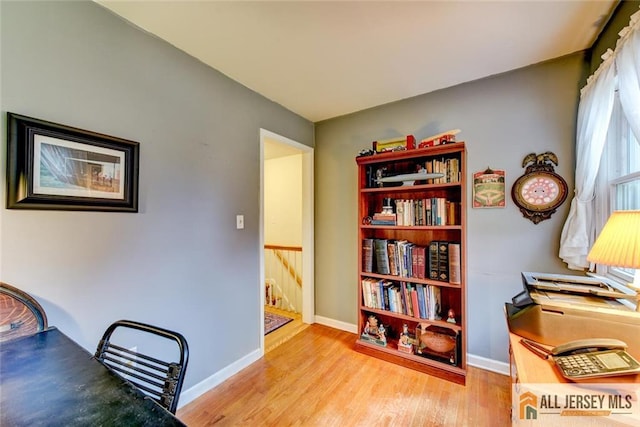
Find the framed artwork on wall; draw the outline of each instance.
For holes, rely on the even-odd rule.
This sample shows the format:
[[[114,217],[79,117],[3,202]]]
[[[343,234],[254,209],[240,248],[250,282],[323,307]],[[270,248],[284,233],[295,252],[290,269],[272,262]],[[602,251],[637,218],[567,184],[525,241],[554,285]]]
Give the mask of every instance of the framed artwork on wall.
[[[138,212],[139,143],[132,141],[20,115],[8,112],[7,120],[7,209],[41,209],[128,212]]]
[[[488,168],[486,170],[477,172],[473,174],[473,208],[505,208],[505,171]]]

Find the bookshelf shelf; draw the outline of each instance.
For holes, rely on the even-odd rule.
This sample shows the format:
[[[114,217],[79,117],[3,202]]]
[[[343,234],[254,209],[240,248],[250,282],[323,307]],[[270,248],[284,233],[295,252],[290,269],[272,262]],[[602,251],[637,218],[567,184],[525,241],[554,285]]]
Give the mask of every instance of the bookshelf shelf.
[[[393,281],[401,281],[418,284],[434,285],[442,287],[447,287],[460,289],[462,285],[449,283],[447,282],[437,281],[425,278],[409,277],[405,277],[388,275],[380,274],[369,272],[360,272],[360,275],[362,278],[367,277],[390,280]]]
[[[411,231],[428,230],[434,231],[443,230],[460,230],[463,228],[459,225],[439,226],[405,226],[375,225],[362,225],[361,228],[365,229],[369,228],[374,229],[384,229],[407,230]]]
[[[465,385],[467,368],[466,359],[466,149],[464,141],[427,148],[378,154],[356,158],[359,177],[358,199],[360,223],[359,227],[358,318],[359,337],[355,344],[356,351]],[[417,181],[412,185],[397,183],[379,185],[375,177],[411,174],[422,168],[445,173],[443,178]]]
[[[384,188],[362,188],[360,191],[363,193],[385,193],[392,194],[398,192],[404,192],[408,193],[419,192],[427,190],[432,190],[453,188],[460,187],[460,183],[443,183],[441,184],[422,184],[410,186],[382,187]]]
[[[415,322],[431,324],[431,325],[449,328],[455,331],[462,331],[462,327],[456,324],[450,324],[445,321],[441,320],[417,319],[414,317],[398,313],[394,313],[382,310],[371,308],[365,306],[361,306],[360,309],[371,313],[376,314],[383,316],[393,316],[399,319],[403,319],[409,322]]]

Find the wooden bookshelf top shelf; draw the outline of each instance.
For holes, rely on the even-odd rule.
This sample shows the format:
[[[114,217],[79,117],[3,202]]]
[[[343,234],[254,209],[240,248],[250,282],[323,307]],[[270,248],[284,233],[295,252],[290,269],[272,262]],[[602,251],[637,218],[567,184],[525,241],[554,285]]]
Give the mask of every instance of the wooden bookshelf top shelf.
[[[465,151],[465,143],[461,141],[455,143],[445,144],[433,147],[419,149],[405,150],[392,152],[380,153],[368,156],[364,156],[356,157],[356,161],[358,165],[374,164],[382,162],[395,161],[423,156],[428,157],[436,156],[444,154],[448,154]]]

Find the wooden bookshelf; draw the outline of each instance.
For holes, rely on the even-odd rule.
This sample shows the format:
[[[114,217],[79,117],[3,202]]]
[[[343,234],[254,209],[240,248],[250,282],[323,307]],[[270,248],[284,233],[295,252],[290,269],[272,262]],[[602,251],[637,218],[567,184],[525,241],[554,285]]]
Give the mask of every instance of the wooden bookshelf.
[[[463,141],[428,148],[399,151],[357,157],[358,174],[359,232],[357,289],[359,337],[354,348],[362,353],[461,384],[466,384],[466,316],[466,149]],[[415,173],[422,168],[444,173],[442,178],[417,181],[410,183],[379,183],[376,179],[382,176],[395,176]],[[429,247],[431,242],[439,242],[450,249],[449,243],[459,244],[459,261],[456,266],[448,266],[445,250],[439,261],[429,255]],[[396,217],[396,223],[372,224],[374,218],[382,218],[383,205],[391,206]],[[448,282],[449,268],[457,268],[459,283]],[[370,328],[369,320],[382,325],[384,332],[376,334],[375,328]],[[447,321],[450,308],[454,312],[455,324]],[[399,350],[400,339],[413,345]],[[362,247],[376,241],[379,245],[371,244],[373,250],[367,251]],[[437,281],[429,273],[431,268],[438,272]],[[403,334],[405,324],[409,330],[408,341]],[[420,248],[426,248],[426,255],[420,256]],[[366,326],[372,333],[364,334]]]

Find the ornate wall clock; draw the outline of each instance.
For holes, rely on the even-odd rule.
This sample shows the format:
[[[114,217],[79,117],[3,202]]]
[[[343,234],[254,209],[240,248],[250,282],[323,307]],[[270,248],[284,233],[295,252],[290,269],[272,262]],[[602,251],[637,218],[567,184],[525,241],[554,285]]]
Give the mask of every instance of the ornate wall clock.
[[[522,167],[526,167],[525,173],[516,180],[511,191],[513,201],[518,206],[524,217],[529,219],[535,224],[549,218],[566,199],[568,190],[565,180],[559,175],[555,173],[553,164],[558,165],[557,156],[550,151],[537,155],[533,153],[527,155],[523,160]]]

